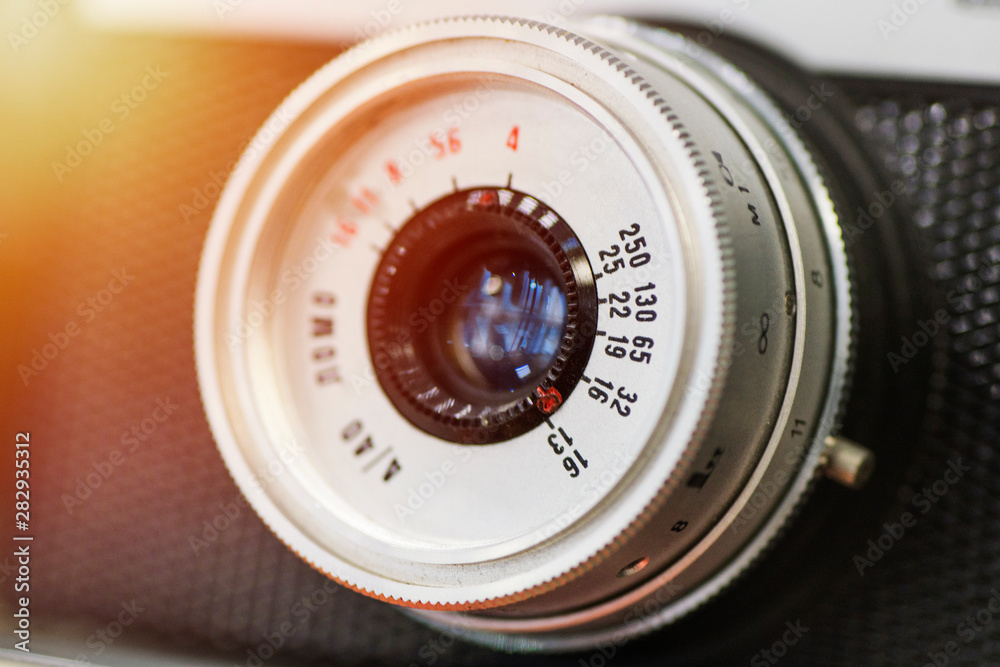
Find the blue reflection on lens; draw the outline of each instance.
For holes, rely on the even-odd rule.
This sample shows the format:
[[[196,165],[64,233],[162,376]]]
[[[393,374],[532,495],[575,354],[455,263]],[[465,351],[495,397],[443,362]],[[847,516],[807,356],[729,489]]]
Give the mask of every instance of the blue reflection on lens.
[[[456,312],[461,345],[481,377],[480,382],[495,390],[512,391],[539,380],[556,358],[564,332],[567,312],[566,299],[560,284],[545,269],[496,272],[483,267],[477,281],[478,287],[468,293]]]

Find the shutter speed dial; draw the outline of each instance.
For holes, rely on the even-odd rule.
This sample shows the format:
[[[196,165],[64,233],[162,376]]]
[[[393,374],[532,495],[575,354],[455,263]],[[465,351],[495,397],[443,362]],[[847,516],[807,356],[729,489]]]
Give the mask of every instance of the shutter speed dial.
[[[785,521],[819,465],[843,390],[850,335],[848,273],[832,205],[807,153],[767,100],[727,65],[706,55],[689,61],[677,36],[623,22],[593,21],[577,27],[587,38],[537,23],[497,18],[471,18],[425,25],[385,36],[325,67],[290,97],[278,112],[294,119],[266,150],[248,156],[223,195],[205,249],[197,296],[196,333],[199,376],[208,417],[226,463],[251,503],[280,538],[321,571],[368,595],[422,610],[429,622],[462,626],[470,638],[507,646],[556,649],[593,644],[654,628],[696,607],[743,570]],[[265,487],[252,483],[256,472],[279,459],[284,471]],[[628,609],[652,600],[641,624],[627,623]]]

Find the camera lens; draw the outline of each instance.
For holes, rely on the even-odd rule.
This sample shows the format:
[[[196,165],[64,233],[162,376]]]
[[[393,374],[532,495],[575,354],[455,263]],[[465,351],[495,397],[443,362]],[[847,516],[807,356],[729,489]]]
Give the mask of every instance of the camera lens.
[[[506,188],[477,188],[450,194],[417,211],[392,239],[375,274],[368,309],[369,349],[380,384],[397,409],[413,424],[433,435],[464,444],[485,444],[509,439],[529,430],[554,411],[576,386],[593,345],[596,298],[588,262],[573,231],[553,210],[534,198]],[[539,396],[547,397],[544,404],[534,405]]]
[[[554,650],[626,639],[684,616],[728,587],[779,535],[821,470],[863,468],[864,456],[834,445],[851,362],[854,316],[851,275],[836,209],[812,156],[767,96],[728,64],[659,29],[606,19],[582,23],[583,35],[517,19],[473,18],[430,24],[380,40],[322,70],[285,103],[291,125],[228,186],[208,241],[200,279],[197,321],[200,381],[219,444],[238,481],[276,460],[290,471],[265,488],[247,484],[251,500],[270,526],[313,565],[364,594],[424,610],[424,620],[462,627],[469,639],[517,649]],[[286,441],[303,450],[291,463],[278,458]],[[643,609],[643,623],[629,622],[634,608]],[[257,335],[231,337],[255,323]]]
[[[472,384],[502,399],[541,379],[555,360],[565,327],[567,311],[561,276],[557,278],[541,258],[530,255],[521,256],[516,250],[488,254],[473,261],[464,273],[464,283],[473,286],[445,315],[445,326],[434,331],[435,342],[441,349],[440,355],[448,364],[448,370],[459,374],[457,381]]]

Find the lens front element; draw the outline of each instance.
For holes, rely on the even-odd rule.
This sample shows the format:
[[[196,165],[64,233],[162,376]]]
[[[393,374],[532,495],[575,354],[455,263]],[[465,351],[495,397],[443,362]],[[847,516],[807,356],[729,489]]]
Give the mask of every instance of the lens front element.
[[[567,306],[561,278],[556,278],[538,257],[512,250],[491,253],[475,259],[465,269],[466,280],[475,286],[470,295],[448,314],[446,330],[436,332],[436,342],[445,344],[450,353],[439,355],[461,369],[464,381],[503,396],[535,383],[544,376],[555,359],[566,327]]]
[[[588,360],[596,330],[597,300],[593,276],[577,236],[553,210],[533,197],[504,188],[478,188],[445,196],[414,215],[393,238],[375,273],[368,308],[368,345],[380,384],[398,410],[423,431],[452,442],[482,444],[509,440],[535,427],[554,411],[535,408],[535,399],[555,391],[564,400],[572,393]],[[420,314],[434,295],[442,295],[443,312]]]
[[[574,232],[553,210],[533,197],[505,188],[478,188],[446,195],[415,214],[393,238],[376,271],[367,308],[369,349],[379,382],[397,409],[423,431],[454,443],[483,444],[509,440],[537,426],[555,410],[537,408],[534,401],[555,391],[563,401],[571,395],[588,361],[596,329],[596,292],[588,261]],[[443,312],[422,312],[435,295],[442,295]]]

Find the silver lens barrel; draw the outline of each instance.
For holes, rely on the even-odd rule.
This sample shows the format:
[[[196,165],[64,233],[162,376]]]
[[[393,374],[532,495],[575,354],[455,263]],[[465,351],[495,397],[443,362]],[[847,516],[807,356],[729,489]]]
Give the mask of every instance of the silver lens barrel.
[[[525,650],[563,650],[630,638],[670,622],[704,603],[746,570],[781,530],[827,461],[827,440],[835,434],[851,351],[850,279],[841,232],[829,194],[808,151],[773,103],[736,68],[671,33],[618,19],[594,19],[567,31],[534,22],[502,18],[468,18],[429,24],[387,35],[344,55],[306,83],[277,111],[289,124],[265,150],[246,158],[216,212],[199,279],[196,331],[199,374],[209,420],[227,464],[254,507],[281,538],[321,571],[366,594],[417,609],[421,618],[488,645]],[[404,310],[373,350],[366,311],[370,286],[388,285],[417,241],[398,242],[427,220],[446,201],[463,225],[502,225],[523,218],[542,231],[566,225],[570,256],[590,265],[565,271],[567,294],[584,275],[596,291],[596,325],[569,329],[561,345],[588,353],[573,361],[572,386],[542,372],[514,407],[531,417],[523,431],[498,432],[496,418],[451,395],[439,402],[430,385],[408,394],[405,385],[421,363],[410,332],[452,312],[443,287],[406,297]],[[292,288],[288,272],[300,267],[318,237],[344,241]],[[275,300],[273,315],[246,337],[227,336],[265,300]],[[265,487],[251,481],[253,469],[280,459],[288,472]],[[472,434],[441,439],[433,405]],[[393,341],[413,368],[394,374]],[[384,398],[387,376],[398,378],[400,400]],[[480,312],[491,295],[485,281],[476,300]],[[476,418],[491,436],[475,444]],[[411,393],[421,419],[406,417]],[[287,442],[302,454],[284,459]]]

